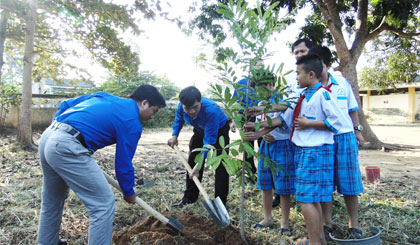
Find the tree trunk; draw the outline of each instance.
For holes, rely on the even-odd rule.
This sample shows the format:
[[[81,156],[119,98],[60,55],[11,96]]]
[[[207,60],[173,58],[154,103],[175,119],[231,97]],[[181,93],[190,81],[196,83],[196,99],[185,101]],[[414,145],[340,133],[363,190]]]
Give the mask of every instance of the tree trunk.
[[[373,131],[368,123],[362,107],[361,108],[361,103],[359,94],[359,90],[357,73],[356,66],[357,62],[354,61],[342,66],[342,73],[344,77],[346,77],[351,84],[353,89],[354,94],[358,102],[359,106],[358,115],[360,124],[363,125],[364,129],[362,132],[362,136],[366,139],[364,140],[370,143],[365,147],[375,149],[381,149],[383,144],[377,137]]]
[[[4,55],[4,45],[6,38],[6,31],[9,14],[6,10],[3,10],[0,21],[0,84],[2,83],[2,79],[1,81],[2,75],[2,70],[4,63],[3,57]]]
[[[20,106],[19,115],[19,119],[17,135],[17,141],[21,144],[23,148],[28,149],[32,149],[33,147],[32,135],[31,120],[32,94],[32,73],[34,54],[34,38],[37,15],[37,0],[29,0],[29,10],[26,19],[25,47],[24,62],[23,86],[22,87],[22,101]]]

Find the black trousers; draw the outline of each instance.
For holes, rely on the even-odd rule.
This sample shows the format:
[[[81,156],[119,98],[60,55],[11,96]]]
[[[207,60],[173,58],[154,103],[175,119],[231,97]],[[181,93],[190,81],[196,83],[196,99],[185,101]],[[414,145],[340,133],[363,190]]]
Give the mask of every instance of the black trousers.
[[[226,204],[227,198],[229,191],[229,175],[226,170],[223,164],[220,164],[216,170],[215,175],[215,197],[219,196],[223,203]],[[204,134],[199,132],[194,129],[194,133],[190,140],[189,145],[189,152],[188,162],[192,169],[195,165],[194,159],[201,152],[192,152],[193,149],[203,147],[203,142]],[[197,201],[199,195],[199,191],[193,180],[189,178],[188,172],[186,178],[186,188],[183,199],[188,201],[193,202]],[[219,129],[218,134],[218,138],[217,142],[214,146],[218,149],[218,155],[221,154],[221,147],[219,141],[220,136],[223,136],[225,141],[225,145],[229,144],[230,141],[229,136],[229,129],[230,131],[229,123],[226,123],[223,127]],[[200,170],[198,179],[201,181],[203,176],[204,168],[204,163],[203,166]]]

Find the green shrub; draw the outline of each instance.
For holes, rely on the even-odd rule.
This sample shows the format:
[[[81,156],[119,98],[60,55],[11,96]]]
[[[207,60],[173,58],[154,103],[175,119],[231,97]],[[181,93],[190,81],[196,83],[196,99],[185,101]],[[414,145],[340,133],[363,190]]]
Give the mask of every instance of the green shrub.
[[[166,107],[161,109],[155,114],[154,118],[146,122],[144,125],[145,128],[165,128],[172,127],[172,125],[174,121],[176,113],[176,104],[168,102]]]

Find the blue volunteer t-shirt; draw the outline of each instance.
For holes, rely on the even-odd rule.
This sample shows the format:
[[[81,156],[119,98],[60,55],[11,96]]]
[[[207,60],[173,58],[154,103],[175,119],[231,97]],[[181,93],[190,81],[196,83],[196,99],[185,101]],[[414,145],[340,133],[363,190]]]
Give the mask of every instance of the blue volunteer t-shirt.
[[[223,127],[227,123],[227,118],[220,107],[213,101],[207,98],[202,97],[202,102],[200,111],[198,115],[194,118],[188,115],[183,109],[181,103],[179,103],[177,108],[176,115],[173,126],[173,131],[172,135],[178,136],[185,122],[186,123],[195,127],[193,128],[204,135],[203,142],[204,145],[212,145],[216,144],[219,129]],[[204,151],[204,156],[206,157],[208,151]]]
[[[258,105],[259,100],[258,102],[255,98],[256,96],[256,91],[251,87],[248,87],[248,82],[249,81],[246,77],[237,82],[239,86],[235,91],[234,89],[233,97],[237,96],[237,103],[238,103],[244,107],[249,106],[247,107],[252,107]],[[248,97],[246,96],[248,88],[249,88]],[[244,110],[239,111],[242,113],[243,111]]]
[[[117,97],[104,92],[99,92],[90,95],[86,95],[64,101],[60,105],[54,119],[72,126],[80,132],[83,136],[86,144],[89,149],[95,151],[109,145],[116,144],[115,163],[115,170],[117,179],[125,197],[130,196],[134,194],[134,170],[132,162],[142,131],[142,127],[139,116],[139,108],[134,100]]]

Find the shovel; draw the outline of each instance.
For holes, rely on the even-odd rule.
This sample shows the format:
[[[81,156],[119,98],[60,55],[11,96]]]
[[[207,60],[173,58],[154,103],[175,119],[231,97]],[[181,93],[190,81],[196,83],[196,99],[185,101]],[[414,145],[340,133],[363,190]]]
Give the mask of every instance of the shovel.
[[[224,205],[219,196],[215,200],[211,200],[208,195],[204,189],[204,188],[196,176],[195,177],[194,175],[193,180],[200,191],[204,198],[203,204],[206,209],[209,213],[215,223],[219,226],[224,227],[229,226],[230,222],[230,218],[225,206]],[[188,163],[183,156],[176,145],[175,144],[174,148],[181,161],[186,168],[188,172],[188,173],[192,174],[192,170]]]
[[[149,213],[157,219],[173,229],[177,231],[181,231],[184,227],[184,225],[183,225],[173,217],[171,216],[167,218],[157,211],[150,206],[140,198],[136,196],[136,203],[138,204]],[[122,192],[120,187],[117,181],[113,179],[113,178],[103,171],[103,173],[109,184],[110,184],[120,191]]]

